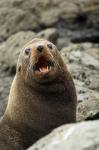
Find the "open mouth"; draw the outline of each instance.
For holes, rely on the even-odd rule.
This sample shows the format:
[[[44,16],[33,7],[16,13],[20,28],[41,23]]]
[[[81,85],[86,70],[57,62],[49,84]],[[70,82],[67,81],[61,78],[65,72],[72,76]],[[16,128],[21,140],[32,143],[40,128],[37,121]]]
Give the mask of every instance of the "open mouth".
[[[42,57],[40,57],[38,61],[34,66],[35,70],[34,68],[34,71],[38,71],[42,73],[46,73],[50,71],[54,65],[52,61],[48,60],[47,61],[47,57],[46,59],[43,55]]]

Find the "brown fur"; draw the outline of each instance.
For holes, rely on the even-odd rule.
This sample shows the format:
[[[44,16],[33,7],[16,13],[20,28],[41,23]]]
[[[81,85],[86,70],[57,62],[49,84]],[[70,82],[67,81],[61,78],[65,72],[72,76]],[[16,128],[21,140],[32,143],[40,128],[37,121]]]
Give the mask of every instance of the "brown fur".
[[[18,61],[16,74],[10,90],[9,98],[7,108],[1,120],[0,127],[0,150],[24,150],[32,144],[37,140],[43,136],[47,134],[53,129],[63,124],[67,123],[71,123],[76,121],[76,101],[77,103],[76,93],[73,81],[71,76],[67,69],[67,68],[62,59],[56,47],[51,43],[53,47],[50,51],[46,44],[50,42],[46,40],[35,39],[30,42],[24,47],[20,53]],[[54,67],[51,71],[44,75],[37,73],[39,72],[33,73],[32,68],[34,64],[38,61],[41,55],[54,62]],[[38,43],[44,45],[44,49],[42,53],[37,52],[37,47]],[[25,56],[24,51],[25,48],[31,48],[31,52],[30,52],[29,56]]]

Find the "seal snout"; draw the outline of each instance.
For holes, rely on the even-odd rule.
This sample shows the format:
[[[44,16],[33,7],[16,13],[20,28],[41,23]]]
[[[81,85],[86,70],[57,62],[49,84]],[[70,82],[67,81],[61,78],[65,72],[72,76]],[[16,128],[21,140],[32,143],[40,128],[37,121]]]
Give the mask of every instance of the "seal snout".
[[[43,45],[38,45],[37,48],[38,51],[41,52],[43,51],[44,47]]]
[[[40,52],[42,52],[45,48],[46,47],[42,44],[38,45],[36,49]],[[48,49],[53,49],[53,47],[51,43],[48,43],[47,45]]]

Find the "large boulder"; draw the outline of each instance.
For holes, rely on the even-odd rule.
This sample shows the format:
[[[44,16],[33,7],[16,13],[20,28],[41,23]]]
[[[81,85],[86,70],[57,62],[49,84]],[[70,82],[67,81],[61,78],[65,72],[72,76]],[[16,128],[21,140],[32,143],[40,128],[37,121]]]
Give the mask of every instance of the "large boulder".
[[[68,68],[70,71],[74,79],[76,87],[77,93],[78,104],[77,111],[77,121],[87,120],[89,117],[90,119],[92,118],[96,119],[96,116],[99,112],[99,52],[99,45],[97,44],[86,43],[84,44],[73,44],[67,47],[62,49],[61,52],[62,55],[66,64],[67,64]],[[98,114],[98,118],[99,120],[99,116]]]
[[[99,150],[99,121],[93,121],[88,122],[85,122],[77,124],[65,125],[58,128],[48,135],[40,140],[27,150],[30,150],[62,150]]]
[[[67,36],[70,40],[71,41],[75,42],[80,41],[91,41],[96,42],[94,41],[99,41],[99,34],[98,30],[99,22],[99,1],[97,0],[56,0],[52,1],[46,0],[9,0],[11,1],[5,0],[0,0],[0,40],[1,42],[5,40],[10,36],[15,33],[21,31],[33,31],[38,32],[43,29],[50,27],[56,27],[58,30],[60,37],[65,37]]]

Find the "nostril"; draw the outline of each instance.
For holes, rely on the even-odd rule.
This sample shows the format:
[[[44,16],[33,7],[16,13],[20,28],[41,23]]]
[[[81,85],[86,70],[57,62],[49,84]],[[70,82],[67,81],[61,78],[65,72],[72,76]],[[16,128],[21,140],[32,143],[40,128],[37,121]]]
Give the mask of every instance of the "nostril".
[[[38,51],[41,52],[43,52],[41,51],[45,48],[44,47],[43,45],[39,45],[37,48]]]

